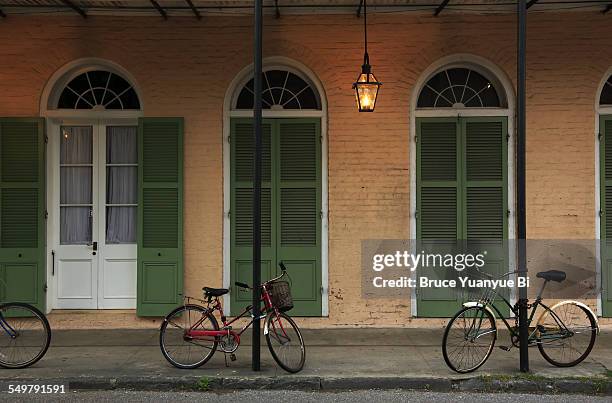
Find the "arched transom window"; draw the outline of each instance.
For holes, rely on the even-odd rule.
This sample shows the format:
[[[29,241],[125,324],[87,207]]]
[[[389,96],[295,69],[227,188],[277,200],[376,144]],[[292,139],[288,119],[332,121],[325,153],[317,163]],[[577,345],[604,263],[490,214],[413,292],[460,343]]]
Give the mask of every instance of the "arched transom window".
[[[274,69],[263,71],[262,105],[262,109],[279,110],[321,110],[321,100],[317,90],[306,78],[288,70]],[[242,110],[247,109],[253,109],[254,103],[254,80],[252,77],[242,88],[238,94],[235,102],[234,109]]]
[[[612,104],[612,74],[604,84],[600,97],[600,105],[611,106]]]
[[[63,88],[58,100],[57,109],[70,109],[111,110],[140,110],[140,102],[137,94],[132,84],[122,77],[112,72],[103,70],[92,70],[80,74],[75,77]]]
[[[470,68],[455,67],[443,70],[432,76],[423,87],[418,97],[417,108],[496,108],[505,107],[505,100],[497,85],[482,74]]]

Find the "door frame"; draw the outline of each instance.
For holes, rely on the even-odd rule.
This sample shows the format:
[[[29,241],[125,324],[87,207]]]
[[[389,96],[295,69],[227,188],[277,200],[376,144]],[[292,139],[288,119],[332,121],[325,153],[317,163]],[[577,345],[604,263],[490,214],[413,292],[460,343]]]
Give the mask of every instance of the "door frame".
[[[409,134],[410,174],[410,196],[409,239],[417,239],[417,221],[416,217],[417,201],[417,163],[416,124],[417,118],[434,117],[507,117],[508,140],[507,149],[507,168],[508,232],[508,240],[516,239],[516,232],[515,155],[515,95],[512,83],[501,69],[485,58],[471,54],[456,54],[441,58],[425,69],[413,86],[410,102],[410,130]],[[491,75],[498,81],[505,93],[507,106],[503,108],[460,108],[417,109],[417,102],[422,88],[433,75],[439,71],[454,67],[467,68]],[[417,317],[417,301],[416,288],[412,287],[411,292],[411,302],[410,317]],[[508,258],[509,271],[514,271],[516,266],[516,244]],[[515,302],[517,297],[516,289],[512,289],[510,295],[511,304]],[[416,272],[411,272],[411,278],[416,279]],[[510,277],[514,279],[515,275]]]
[[[113,112],[89,111],[60,111],[66,113],[50,113],[46,120],[46,168],[45,177],[47,182],[46,203],[47,220],[46,231],[47,242],[46,247],[46,281],[47,285],[46,302],[46,314],[56,308],[57,280],[53,268],[57,263],[56,256],[52,255],[59,245],[59,191],[59,171],[59,137],[55,135],[62,125],[90,125],[94,127],[94,137],[98,128],[110,125],[123,125],[138,126],[138,118],[143,114],[139,111],[137,112],[121,113],[119,117]],[[96,192],[97,196],[93,199],[93,204],[100,210],[99,202],[100,194]],[[100,148],[94,157],[94,161],[100,158]],[[93,234],[94,238],[98,237],[101,227]],[[99,297],[99,281],[97,281],[97,292]],[[99,170],[96,184],[99,180],[101,174]],[[103,254],[99,254],[97,258],[99,262]],[[99,264],[97,274],[99,280]],[[97,167],[100,168],[100,160]]]
[[[321,317],[329,317],[329,280],[328,261],[329,257],[328,246],[328,139],[327,103],[324,88],[314,73],[303,64],[288,58],[280,56],[264,58],[264,69],[271,69],[277,68],[296,72],[307,77],[319,93],[321,104],[321,110],[310,110],[306,111],[294,110],[262,110],[262,118],[298,118],[309,117],[320,118],[321,134],[321,203],[322,208],[321,237]],[[231,194],[231,148],[229,140],[231,129],[231,118],[253,117],[253,112],[249,110],[232,110],[232,105],[236,95],[253,74],[253,65],[251,64],[242,69],[235,77],[229,85],[224,98],[222,139],[223,147],[223,287],[229,289],[231,285],[231,224],[230,220]],[[231,311],[231,299],[229,295],[224,295],[223,300],[224,308],[227,312]]]

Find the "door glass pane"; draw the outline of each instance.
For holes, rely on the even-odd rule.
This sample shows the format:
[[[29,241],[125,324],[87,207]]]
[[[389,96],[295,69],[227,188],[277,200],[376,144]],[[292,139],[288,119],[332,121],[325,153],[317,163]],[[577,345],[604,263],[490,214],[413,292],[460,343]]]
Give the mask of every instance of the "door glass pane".
[[[92,220],[91,207],[61,207],[60,218],[61,222],[60,223],[60,243],[66,245],[82,245],[91,243],[92,239]]]
[[[106,225],[107,230],[106,235],[106,244],[136,243],[136,207],[127,207],[107,206]]]
[[[60,164],[92,164],[93,158],[93,150],[92,146],[93,138],[92,126],[73,126],[67,127],[65,126],[60,129],[62,133],[60,155],[61,157]]]
[[[93,149],[93,130],[91,126],[65,126],[61,128],[60,153],[60,244],[87,244],[92,242],[92,205]]]
[[[92,184],[91,180],[92,176],[92,167],[85,167],[63,166],[60,169],[60,204],[92,204]]]
[[[106,244],[136,243],[137,190],[138,173],[137,162],[137,126],[108,126],[106,136]]]
[[[107,168],[107,189],[106,200],[107,204],[137,204],[137,166],[124,166],[120,167],[116,166],[111,166]]]

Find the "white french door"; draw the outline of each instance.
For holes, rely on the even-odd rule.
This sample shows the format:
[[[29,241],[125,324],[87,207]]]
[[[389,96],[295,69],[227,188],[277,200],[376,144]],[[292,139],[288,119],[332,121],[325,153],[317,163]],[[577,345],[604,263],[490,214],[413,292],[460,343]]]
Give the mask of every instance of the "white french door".
[[[55,309],[132,309],[136,307],[136,241],[137,221],[137,126],[133,124],[113,124],[103,121],[65,121],[52,127],[50,152],[53,165],[53,208],[52,212],[54,256],[53,273],[55,280]]]

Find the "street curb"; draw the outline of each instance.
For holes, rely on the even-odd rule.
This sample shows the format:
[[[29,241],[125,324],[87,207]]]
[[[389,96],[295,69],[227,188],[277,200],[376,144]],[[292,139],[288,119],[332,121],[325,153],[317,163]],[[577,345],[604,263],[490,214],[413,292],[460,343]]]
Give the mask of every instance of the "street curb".
[[[103,390],[174,391],[206,391],[261,390],[335,391],[377,389],[382,390],[400,389],[409,390],[423,390],[437,392],[489,392],[591,394],[612,396],[612,378],[569,378],[563,379],[524,375],[484,376],[465,378],[411,377],[334,377],[308,376],[260,377],[215,377],[188,375],[167,377],[163,376],[143,376],[118,378],[109,376],[89,376],[51,379],[21,378],[6,379],[5,383],[19,384],[32,383],[57,384],[68,384],[70,390]]]

